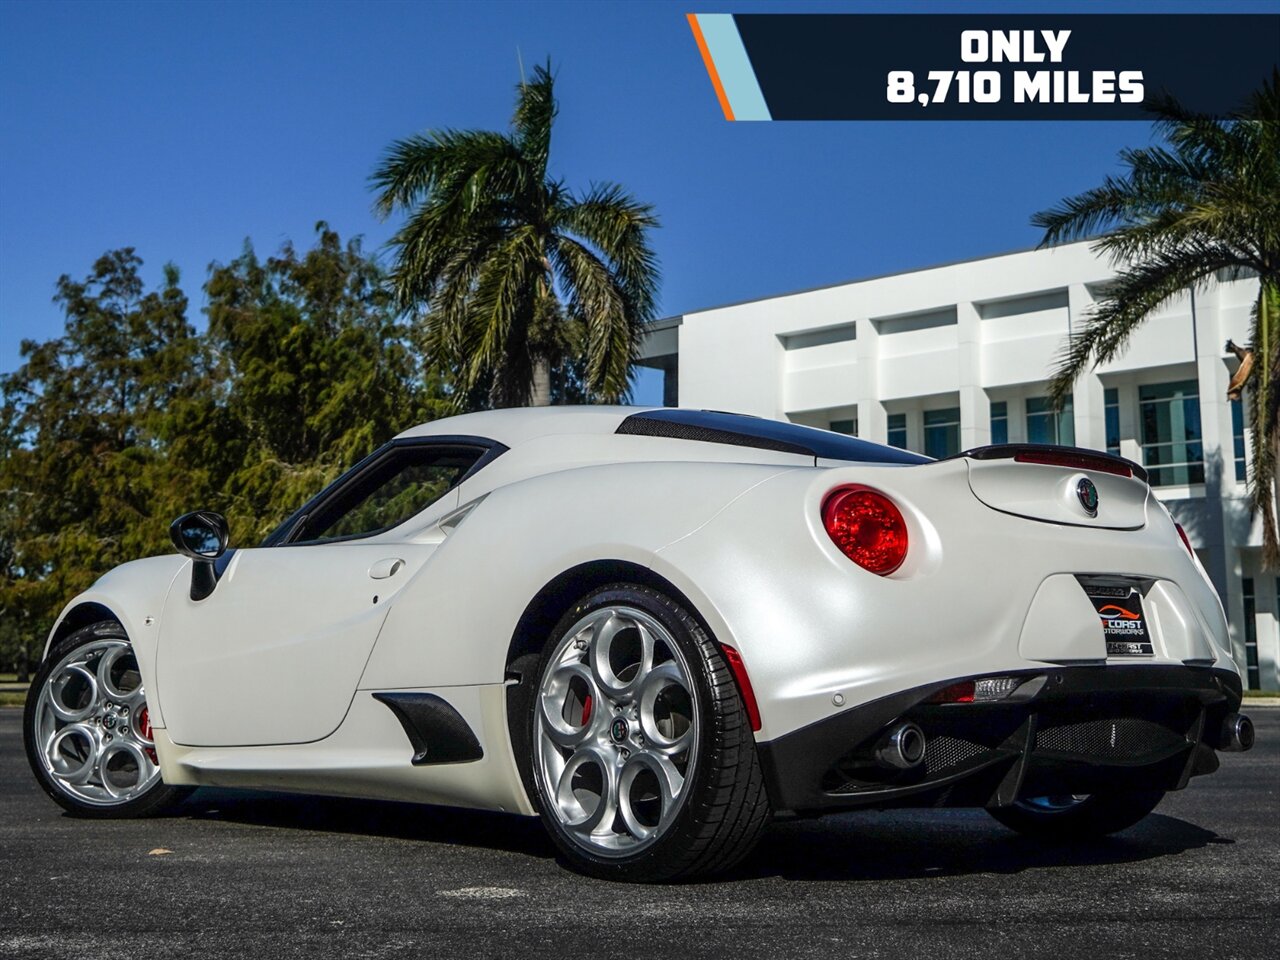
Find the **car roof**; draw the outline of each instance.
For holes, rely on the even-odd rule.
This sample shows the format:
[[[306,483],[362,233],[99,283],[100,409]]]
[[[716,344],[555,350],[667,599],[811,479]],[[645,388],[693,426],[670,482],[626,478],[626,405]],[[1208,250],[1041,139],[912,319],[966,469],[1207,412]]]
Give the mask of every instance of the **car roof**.
[[[471,436],[496,441],[511,449],[539,437],[626,434],[693,442],[705,448],[709,444],[725,444],[837,461],[906,464],[928,463],[932,458],[853,437],[802,425],[727,412],[678,408],[618,406],[564,406],[511,409],[473,413],[436,421],[407,430],[396,439]]]
[[[433,421],[410,428],[398,435],[397,439],[422,438],[437,436],[473,436],[497,441],[509,447],[514,447],[534,438],[553,435],[614,434],[624,419],[633,414],[662,408],[635,406],[581,405],[502,409],[464,414]]]

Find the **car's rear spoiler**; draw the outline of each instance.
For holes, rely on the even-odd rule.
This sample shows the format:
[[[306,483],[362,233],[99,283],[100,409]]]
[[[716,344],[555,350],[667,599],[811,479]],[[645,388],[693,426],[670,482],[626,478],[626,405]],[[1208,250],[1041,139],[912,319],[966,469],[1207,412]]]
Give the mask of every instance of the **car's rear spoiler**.
[[[1070,446],[1039,444],[1004,444],[979,447],[962,452],[949,459],[963,458],[986,461],[991,460],[1011,459],[1017,462],[1061,466],[1083,470],[1094,470],[1127,477],[1134,477],[1146,483],[1149,475],[1143,466],[1127,459],[1113,454]]]

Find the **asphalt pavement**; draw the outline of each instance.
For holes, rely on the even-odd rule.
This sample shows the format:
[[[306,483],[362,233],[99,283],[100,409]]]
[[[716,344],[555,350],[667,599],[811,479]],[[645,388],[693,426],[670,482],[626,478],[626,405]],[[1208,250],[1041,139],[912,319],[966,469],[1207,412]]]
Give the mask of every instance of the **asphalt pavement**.
[[[1256,708],[1258,745],[1250,754],[1225,756],[1222,770],[1167,798],[1154,814],[1122,835],[1082,846],[1045,846],[1010,833],[981,811],[862,813],[774,825],[753,857],[732,875],[689,885],[635,886],[588,880],[564,868],[536,820],[423,806],[203,790],[164,820],[88,821],[67,817],[35,785],[21,750],[19,710],[0,710],[0,957],[6,958],[339,957],[830,957],[1022,958],[1036,956],[1257,958],[1274,955],[1280,928],[1280,708]]]

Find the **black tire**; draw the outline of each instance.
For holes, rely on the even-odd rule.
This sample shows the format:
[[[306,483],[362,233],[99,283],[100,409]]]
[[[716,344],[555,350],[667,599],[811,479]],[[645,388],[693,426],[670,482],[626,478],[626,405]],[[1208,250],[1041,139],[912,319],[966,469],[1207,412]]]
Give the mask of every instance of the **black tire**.
[[[60,785],[46,768],[37,739],[38,709],[41,692],[50,681],[52,673],[67,656],[79,648],[106,640],[119,640],[128,643],[128,638],[122,626],[116,621],[106,620],[89,625],[75,631],[55,643],[33,677],[24,712],[23,735],[28,761],[37,781],[48,795],[73,816],[98,819],[140,818],[162,814],[190,793],[192,788],[165,785],[159,776],[137,796],[116,802],[89,803],[79,798]]]
[[[745,857],[755,846],[772,816],[751,727],[737,684],[716,643],[693,615],[677,602],[654,589],[620,582],[595,590],[567,611],[551,633],[539,656],[528,655],[511,667],[522,675],[509,718],[517,762],[529,795],[558,849],[575,869],[595,877],[626,882],[656,882],[685,879],[727,870]],[[637,609],[657,620],[678,646],[692,675],[701,731],[675,816],[651,844],[629,856],[598,856],[573,841],[553,811],[534,767],[533,740],[539,735],[538,692],[557,643],[574,624],[598,610],[612,605]]]
[[[1009,807],[990,808],[988,812],[1002,824],[1022,834],[1040,839],[1056,841],[1085,840],[1115,833],[1134,825],[1151,813],[1164,797],[1165,791],[1129,791],[1125,792],[1094,793],[1060,809],[1051,809],[1034,801],[1020,801]]]

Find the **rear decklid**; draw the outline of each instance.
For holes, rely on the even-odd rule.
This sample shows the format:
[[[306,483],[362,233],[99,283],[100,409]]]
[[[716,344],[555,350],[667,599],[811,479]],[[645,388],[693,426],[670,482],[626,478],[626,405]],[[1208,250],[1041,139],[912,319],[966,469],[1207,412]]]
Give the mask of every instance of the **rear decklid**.
[[[988,507],[1009,514],[1049,523],[1127,530],[1140,529],[1145,525],[1149,490],[1144,469],[1136,463],[1106,453],[1063,446],[1016,444],[977,448],[957,455],[969,461],[968,478],[973,495]]]

